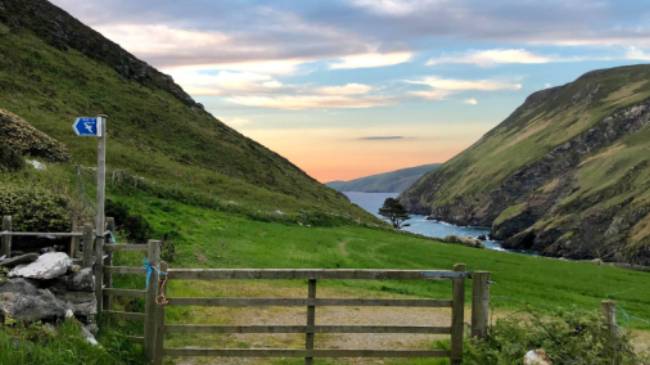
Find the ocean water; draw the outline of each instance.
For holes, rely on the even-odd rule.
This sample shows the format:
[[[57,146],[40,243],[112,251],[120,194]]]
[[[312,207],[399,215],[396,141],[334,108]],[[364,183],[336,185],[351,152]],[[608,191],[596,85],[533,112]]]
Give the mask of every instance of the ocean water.
[[[430,237],[443,238],[450,235],[477,238],[481,235],[489,236],[490,229],[486,227],[458,226],[447,222],[435,220],[427,220],[425,215],[411,215],[411,218],[404,222],[409,226],[402,227],[403,230]],[[386,198],[393,197],[397,197],[398,193],[376,193],[354,192],[344,192],[345,195],[355,204],[378,217],[384,219],[378,213],[379,208],[382,206]],[[506,251],[500,245],[498,241],[488,240],[482,242],[486,248],[501,251]]]

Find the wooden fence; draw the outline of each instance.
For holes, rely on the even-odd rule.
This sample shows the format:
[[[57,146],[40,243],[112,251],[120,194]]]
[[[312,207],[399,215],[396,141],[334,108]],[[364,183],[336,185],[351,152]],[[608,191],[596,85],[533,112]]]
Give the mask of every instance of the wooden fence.
[[[489,272],[466,272],[464,264],[456,264],[452,270],[368,270],[346,269],[198,269],[168,268],[166,263],[160,260],[161,242],[152,240],[145,244],[121,244],[105,243],[105,234],[97,236],[91,226],[84,226],[83,230],[61,233],[37,232],[12,232],[10,217],[4,217],[1,238],[0,255],[11,255],[11,238],[18,236],[70,237],[70,255],[85,266],[94,266],[97,285],[98,312],[103,315],[144,322],[144,336],[132,336],[132,340],[142,342],[148,359],[155,365],[162,364],[163,356],[268,357],[303,357],[306,364],[312,364],[314,358],[367,357],[448,357],[452,364],[460,364],[462,360],[464,330],[465,286],[467,278],[473,280],[471,327],[471,335],[482,337],[487,334],[489,303]],[[165,306],[197,306],[252,307],[274,306],[306,308],[305,325],[263,325],[237,326],[165,324]],[[216,297],[210,298],[166,297],[166,280],[306,280],[309,294],[304,298],[232,298]],[[451,284],[451,299],[379,299],[319,298],[316,293],[318,280],[449,280]],[[449,326],[388,326],[316,325],[317,307],[390,307],[451,308],[451,322]],[[390,333],[413,334],[449,334],[451,344],[449,349],[417,350],[384,349],[380,350],[352,349],[323,349],[315,347],[315,335],[324,333],[344,333],[381,334]],[[267,349],[191,348],[168,348],[164,347],[165,335],[175,333],[222,333],[255,334],[296,333],[305,335],[305,346],[301,349]],[[120,251],[138,251],[146,254],[149,271],[144,267],[113,266],[113,254]],[[114,274],[132,274],[149,275],[147,288],[143,290],[112,287]],[[142,298],[145,302],[144,312],[131,312],[115,310],[112,301],[114,297]],[[113,229],[113,220],[107,219],[109,231]]]
[[[162,363],[163,356],[187,357],[198,356],[231,357],[303,357],[306,364],[312,364],[314,358],[321,357],[333,358],[346,357],[449,357],[452,364],[461,364],[464,329],[465,287],[466,279],[470,277],[474,280],[471,326],[472,335],[485,336],[488,324],[488,287],[489,273],[483,272],[468,273],[462,264],[455,265],[453,271],[430,270],[286,269],[198,269],[168,268],[166,264],[160,261],[160,241],[151,241],[146,245],[105,245],[106,252],[139,250],[147,253],[148,262],[160,270],[151,270],[148,289],[141,290],[105,287],[104,292],[105,297],[119,296],[145,298],[145,313],[116,311],[107,306],[102,313],[129,320],[140,320],[144,322],[144,336],[133,338],[144,343],[145,353],[152,363],[157,365]],[[262,325],[240,326],[169,324],[165,322],[165,308],[171,306],[261,307],[265,306],[306,307],[305,325]],[[376,326],[316,325],[317,308],[334,306],[357,307],[407,307],[450,308],[452,313],[450,326]],[[320,298],[316,296],[317,283],[323,280],[451,280],[451,299],[376,299]],[[165,279],[170,281],[183,280],[306,280],[309,292],[305,298],[286,298],[166,297],[165,285],[158,285]],[[417,350],[365,350],[321,349],[315,347],[315,335],[321,333],[360,333],[446,334],[451,337],[451,349]],[[179,333],[217,333],[258,334],[297,333],[306,335],[304,349],[280,349],[184,348],[168,348],[164,347],[165,335]],[[117,274],[147,274],[145,268],[106,265],[103,269],[107,278]]]

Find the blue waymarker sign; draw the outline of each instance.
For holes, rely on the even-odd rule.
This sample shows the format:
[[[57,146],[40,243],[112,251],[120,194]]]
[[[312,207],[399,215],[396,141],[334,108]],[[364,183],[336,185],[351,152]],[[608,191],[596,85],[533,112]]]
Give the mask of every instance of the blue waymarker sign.
[[[74,131],[77,136],[86,137],[101,137],[102,125],[102,118],[98,117],[80,117],[75,120],[72,127]]]

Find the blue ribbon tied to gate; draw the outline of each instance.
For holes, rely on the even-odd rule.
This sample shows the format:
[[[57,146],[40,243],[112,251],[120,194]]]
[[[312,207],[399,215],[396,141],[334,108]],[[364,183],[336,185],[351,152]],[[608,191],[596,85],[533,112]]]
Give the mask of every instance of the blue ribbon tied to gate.
[[[151,264],[151,262],[146,258],[143,259],[143,264],[146,271],[146,288],[149,288],[150,279],[152,274],[153,274],[154,270],[160,275],[163,276],[167,274],[166,272],[162,272],[159,268]]]

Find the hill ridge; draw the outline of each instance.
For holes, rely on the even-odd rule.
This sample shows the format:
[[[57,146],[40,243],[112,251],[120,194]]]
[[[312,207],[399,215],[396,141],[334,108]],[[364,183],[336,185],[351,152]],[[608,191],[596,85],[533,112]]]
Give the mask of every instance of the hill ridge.
[[[589,72],[567,84],[533,93],[500,124],[487,133],[477,142],[434,172],[427,174],[401,195],[401,200],[412,210],[459,224],[492,226],[494,236],[503,240],[506,247],[533,249],[548,255],[576,258],[599,258],[648,264],[650,260],[650,230],[644,228],[650,221],[650,175],[644,167],[650,162],[650,65],[633,65]]]

